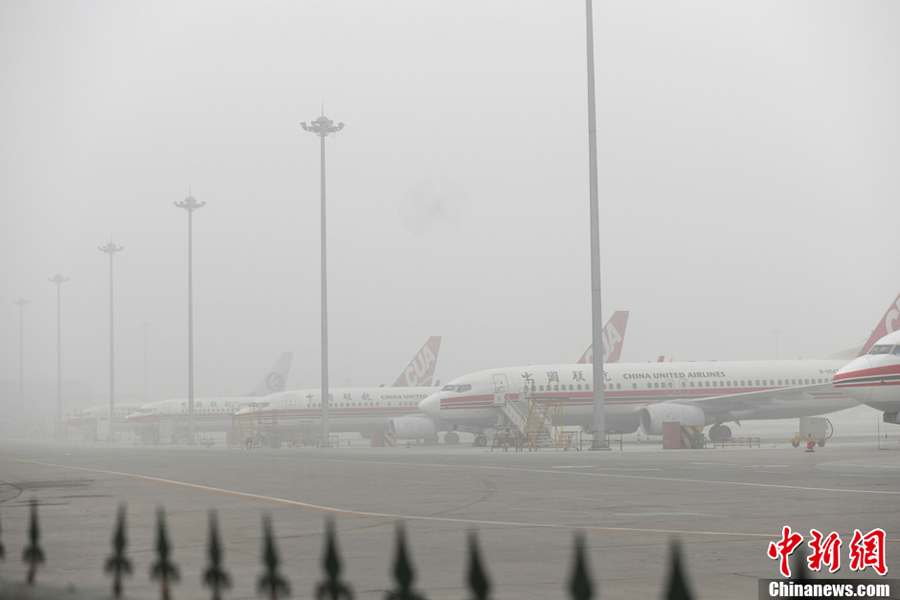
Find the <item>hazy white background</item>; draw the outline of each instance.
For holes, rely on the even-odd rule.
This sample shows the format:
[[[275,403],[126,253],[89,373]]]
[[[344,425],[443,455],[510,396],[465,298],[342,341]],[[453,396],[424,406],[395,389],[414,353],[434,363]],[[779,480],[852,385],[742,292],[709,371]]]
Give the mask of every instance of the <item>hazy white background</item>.
[[[327,143],[331,385],[391,383],[429,334],[445,336],[437,373],[443,380],[492,366],[576,360],[590,341],[589,207],[584,5],[576,1],[49,2],[1,0],[0,5],[0,255],[0,381],[19,381],[19,296],[25,296],[25,379],[56,380],[56,272],[71,279],[62,286],[63,378],[91,384],[98,404],[108,391],[108,258],[97,249],[111,240],[125,248],[115,259],[117,397],[136,399],[142,395],[145,321],[150,400],[187,394],[187,214],[171,204],[191,194],[208,205],[193,215],[196,395],[244,394],[283,350],[296,353],[291,385],[319,386],[319,143],[299,126],[325,113],[347,127]],[[900,3],[885,1],[628,1],[596,2],[595,27],[604,316],[619,308],[632,311],[622,360],[763,359],[779,358],[816,357],[862,341],[900,290],[897,224],[900,170]]]

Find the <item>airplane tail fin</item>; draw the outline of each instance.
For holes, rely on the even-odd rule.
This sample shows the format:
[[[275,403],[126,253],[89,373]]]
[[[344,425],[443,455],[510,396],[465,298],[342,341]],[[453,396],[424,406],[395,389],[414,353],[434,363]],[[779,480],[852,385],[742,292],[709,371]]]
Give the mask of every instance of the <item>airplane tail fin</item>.
[[[432,385],[438,355],[441,342],[441,336],[432,336],[426,342],[403,371],[394,383],[392,387],[408,387],[421,386],[426,387]]]
[[[268,372],[250,393],[249,396],[263,396],[284,390],[290,369],[292,358],[292,352],[287,352],[282,354],[269,370]]]
[[[879,339],[900,328],[900,295],[899,295],[890,306],[880,322],[864,345],[859,353],[859,356],[867,354],[872,347]]]
[[[623,341],[629,315],[629,311],[615,311],[602,330],[603,336],[603,361],[605,364],[617,362],[620,358]],[[579,364],[593,363],[593,345],[591,344],[578,361]]]

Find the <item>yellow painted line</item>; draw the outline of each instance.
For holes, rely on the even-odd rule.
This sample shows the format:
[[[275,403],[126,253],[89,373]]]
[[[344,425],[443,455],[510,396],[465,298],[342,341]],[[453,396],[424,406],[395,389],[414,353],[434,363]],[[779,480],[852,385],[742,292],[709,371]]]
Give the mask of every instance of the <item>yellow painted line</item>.
[[[506,521],[496,521],[379,513],[356,511],[316,505],[292,500],[228,490],[184,482],[142,475],[14,459],[3,459],[8,461],[39,466],[121,477],[214,493],[230,497],[259,501],[267,503],[338,515],[371,518],[471,525],[590,531],[695,536],[730,537],[772,539],[778,538],[778,534],[771,534],[728,532],[692,531],[614,527],[564,525],[545,523],[530,523]]]

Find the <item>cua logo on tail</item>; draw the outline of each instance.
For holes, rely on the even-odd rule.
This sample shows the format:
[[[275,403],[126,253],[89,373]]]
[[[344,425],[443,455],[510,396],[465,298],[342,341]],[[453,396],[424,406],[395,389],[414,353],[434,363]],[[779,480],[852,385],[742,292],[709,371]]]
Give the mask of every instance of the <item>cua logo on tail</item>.
[[[602,331],[603,359],[603,363],[613,363],[619,360],[629,313],[628,311],[616,311],[605,325]],[[591,344],[579,360],[577,364],[593,364],[593,345]]]
[[[883,337],[898,330],[900,323],[900,295],[898,295],[885,314],[883,318],[871,335],[859,354],[861,356],[868,353],[874,344]]]
[[[403,372],[394,383],[392,387],[405,387],[430,386],[434,376],[441,340],[441,336],[432,336],[428,340],[417,353]]]

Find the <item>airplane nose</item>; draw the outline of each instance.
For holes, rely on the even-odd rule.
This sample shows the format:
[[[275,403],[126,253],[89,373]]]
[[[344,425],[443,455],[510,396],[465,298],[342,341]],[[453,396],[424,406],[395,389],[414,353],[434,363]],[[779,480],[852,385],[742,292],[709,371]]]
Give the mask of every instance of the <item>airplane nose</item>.
[[[418,405],[419,410],[433,418],[441,418],[440,410],[441,398],[440,392],[435,392],[420,402]]]
[[[871,361],[868,356],[862,356],[852,361],[836,373],[833,378],[833,382],[836,388],[846,395],[860,402],[864,402],[869,401],[872,393],[872,388],[868,386],[860,384],[859,378],[865,375],[867,371],[871,368]]]

